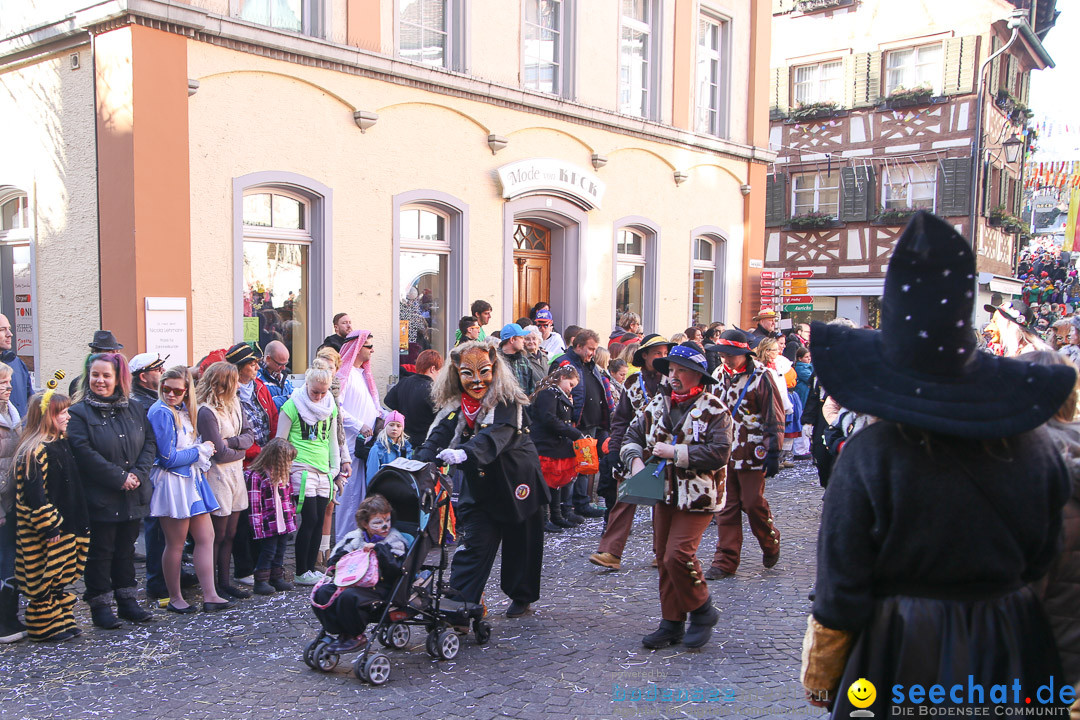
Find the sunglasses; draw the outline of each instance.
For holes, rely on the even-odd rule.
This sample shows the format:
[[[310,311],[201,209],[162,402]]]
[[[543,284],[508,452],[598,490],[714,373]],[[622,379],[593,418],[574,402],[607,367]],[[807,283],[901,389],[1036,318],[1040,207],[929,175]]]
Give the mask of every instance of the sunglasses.
[[[373,350],[373,345],[365,345],[364,344],[363,349]]]
[[[182,389],[166,386],[162,386],[162,394],[170,396],[174,395],[178,396],[182,396],[189,390],[186,387]]]

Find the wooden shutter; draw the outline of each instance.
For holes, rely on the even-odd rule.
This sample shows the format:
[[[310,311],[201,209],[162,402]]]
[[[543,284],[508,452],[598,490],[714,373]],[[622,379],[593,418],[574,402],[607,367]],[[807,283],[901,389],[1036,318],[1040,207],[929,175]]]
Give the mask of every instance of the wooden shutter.
[[[1017,58],[1014,55],[1008,54],[1006,64],[1006,73],[1005,86],[1009,93],[1018,96],[1017,82],[1018,64]]]
[[[993,96],[1000,87],[1000,76],[999,69],[1000,57],[990,63],[989,91]],[[991,39],[991,55],[999,49],[1001,44],[996,35]]]
[[[944,95],[965,94],[975,92],[973,87],[978,40],[978,36],[965,36],[960,38],[952,38],[947,41],[945,47],[945,74]]]
[[[790,70],[787,66],[771,68],[770,107],[786,113],[789,108],[789,84],[788,82]]]
[[[944,217],[967,216],[970,210],[971,158],[949,158],[939,161],[937,179],[937,214]]]
[[[868,166],[858,166],[841,168],[841,183],[840,220],[847,222],[864,222],[870,219],[875,206],[873,200],[876,194],[875,179],[872,167]]]
[[[881,92],[881,52],[876,51],[869,53],[861,53],[853,56],[854,76],[854,86],[852,107],[863,107],[877,105]]]
[[[1030,81],[1031,76],[1029,71],[1021,74],[1021,79],[1020,100],[1024,105],[1028,105],[1029,101]]]
[[[855,93],[856,71],[856,56],[848,54],[842,58],[843,96],[843,106],[846,108],[851,108],[855,106],[856,98]]]
[[[765,222],[766,226],[773,226],[782,225],[787,220],[786,205],[787,175],[783,173],[775,173],[767,176]]]

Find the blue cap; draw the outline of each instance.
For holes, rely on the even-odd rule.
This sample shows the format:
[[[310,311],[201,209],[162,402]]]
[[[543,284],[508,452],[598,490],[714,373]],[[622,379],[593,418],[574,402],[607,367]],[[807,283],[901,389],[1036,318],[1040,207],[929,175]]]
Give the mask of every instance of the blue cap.
[[[553,323],[553,316],[550,310],[545,308],[537,311],[536,313],[535,320],[538,321],[545,320]]]
[[[658,358],[653,361],[654,368],[659,372],[666,375],[672,363],[697,372],[702,375],[701,382],[707,385],[715,384],[716,380],[708,372],[707,360],[702,351],[695,346],[683,344],[671,348],[666,358]]]
[[[499,336],[501,342],[505,342],[515,337],[523,337],[529,335],[521,327],[521,326],[515,323],[510,323],[503,326]]]

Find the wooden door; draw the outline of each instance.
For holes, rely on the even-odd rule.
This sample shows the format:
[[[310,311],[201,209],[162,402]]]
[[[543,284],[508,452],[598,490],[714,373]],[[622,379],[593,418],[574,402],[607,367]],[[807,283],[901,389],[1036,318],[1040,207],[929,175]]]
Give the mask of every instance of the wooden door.
[[[514,242],[514,316],[506,320],[513,323],[517,318],[528,316],[530,308],[540,301],[550,302],[551,244],[551,235],[548,229],[538,224],[527,222],[515,223]]]

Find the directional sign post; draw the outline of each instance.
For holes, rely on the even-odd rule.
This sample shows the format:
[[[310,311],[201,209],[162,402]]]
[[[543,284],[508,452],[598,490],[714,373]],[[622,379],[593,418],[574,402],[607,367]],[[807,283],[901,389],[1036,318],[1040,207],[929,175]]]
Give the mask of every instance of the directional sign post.
[[[812,302],[810,303],[787,304],[783,305],[783,312],[797,312],[812,311],[814,306]]]

